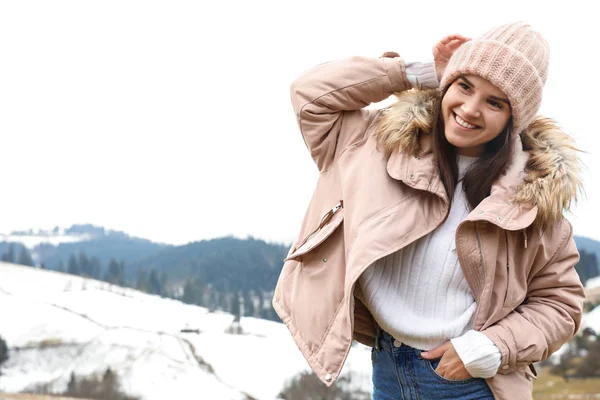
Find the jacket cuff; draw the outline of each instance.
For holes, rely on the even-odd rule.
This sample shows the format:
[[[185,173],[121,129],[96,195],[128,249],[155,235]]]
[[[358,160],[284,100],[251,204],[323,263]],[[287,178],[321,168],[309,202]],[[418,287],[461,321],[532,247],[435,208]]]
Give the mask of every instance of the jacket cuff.
[[[501,361],[499,371],[502,374],[507,374],[516,370],[516,345],[512,336],[507,330],[500,325],[495,324],[481,332],[489,338],[499,350],[501,355]]]
[[[398,53],[385,53],[380,59],[383,63],[385,69],[392,88],[392,92],[398,92],[406,90],[411,88],[411,85],[407,78],[405,64],[403,60],[400,56],[394,56]],[[385,54],[390,55],[394,57],[385,56]]]
[[[438,81],[434,63],[432,61],[424,63],[418,62],[407,63],[405,68],[408,81],[410,82],[412,88],[421,89],[435,89],[439,87],[439,83]]]
[[[492,341],[483,333],[474,330],[470,330],[459,337],[451,339],[452,345],[463,362],[470,375],[475,378],[491,378],[496,374],[501,363],[501,354],[499,350]]]

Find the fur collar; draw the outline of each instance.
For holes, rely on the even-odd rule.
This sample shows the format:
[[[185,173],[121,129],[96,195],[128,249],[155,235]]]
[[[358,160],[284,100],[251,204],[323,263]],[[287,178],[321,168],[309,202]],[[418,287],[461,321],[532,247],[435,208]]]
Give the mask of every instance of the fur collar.
[[[520,173],[518,183],[512,187],[509,198],[516,204],[527,204],[537,207],[536,223],[542,226],[549,226],[560,220],[563,214],[577,198],[578,193],[582,190],[581,171],[581,164],[573,141],[553,120],[538,116],[520,135],[523,150],[529,155],[524,168]],[[379,144],[388,158],[392,151],[386,149],[397,149],[415,157],[421,150],[419,140],[422,134],[428,135],[431,130],[434,108],[439,92],[435,90],[420,91],[412,90],[396,94],[398,101],[386,109],[378,123],[378,136]]]

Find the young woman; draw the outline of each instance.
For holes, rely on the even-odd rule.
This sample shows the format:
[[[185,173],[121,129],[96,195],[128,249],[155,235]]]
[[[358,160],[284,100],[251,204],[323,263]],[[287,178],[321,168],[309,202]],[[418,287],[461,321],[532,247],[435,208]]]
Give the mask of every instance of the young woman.
[[[320,65],[299,77],[292,85],[292,99],[301,133],[321,174],[298,237],[286,258],[272,303],[312,368],[324,383],[331,385],[338,377],[354,338],[372,347],[374,399],[531,399],[535,370],[531,364],[546,358],[577,332],[585,294],[574,267],[579,258],[570,224],[561,215],[580,189],[579,162],[571,140],[550,120],[535,116],[539,108],[548,65],[548,43],[528,25],[517,23],[496,28],[474,41],[455,34],[444,39],[433,48],[434,63],[406,63],[394,52],[375,59],[357,57]],[[396,92],[398,101],[385,110],[365,110],[366,105],[383,100]]]

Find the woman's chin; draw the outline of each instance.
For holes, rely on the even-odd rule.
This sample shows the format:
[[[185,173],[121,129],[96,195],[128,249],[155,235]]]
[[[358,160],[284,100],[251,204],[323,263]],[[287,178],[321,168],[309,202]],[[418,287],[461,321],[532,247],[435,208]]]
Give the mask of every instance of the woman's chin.
[[[456,153],[461,155],[472,156],[476,156],[480,154],[483,149],[481,145],[474,144],[473,141],[462,137],[458,137],[454,135],[450,134],[446,134],[446,139],[450,144],[456,148]]]
[[[457,148],[467,148],[472,146],[471,142],[472,141],[467,138],[461,136],[463,135],[457,135],[453,133],[450,133],[446,132],[445,136],[447,141],[452,145]]]

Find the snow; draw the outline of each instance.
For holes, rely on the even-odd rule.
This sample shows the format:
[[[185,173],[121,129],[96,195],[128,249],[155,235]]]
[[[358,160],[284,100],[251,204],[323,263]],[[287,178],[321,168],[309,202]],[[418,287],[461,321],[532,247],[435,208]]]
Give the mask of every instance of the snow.
[[[585,287],[587,290],[600,287],[600,276],[596,276],[598,277],[592,278],[587,280],[586,283]]]
[[[583,315],[581,326],[579,332],[581,332],[587,328],[591,328],[596,334],[600,334],[600,306],[596,306],[593,310]]]
[[[125,392],[150,400],[173,398],[245,399],[248,395],[260,400],[275,399],[288,381],[309,367],[283,324],[254,318],[241,318],[242,335],[226,334],[233,319],[231,314],[217,312],[209,313],[207,309],[92,280],[52,271],[0,263],[0,333],[10,347],[9,359],[2,367],[0,391],[17,392],[42,384],[49,384],[53,391],[64,391],[72,371],[77,375],[102,375],[108,366],[118,375]],[[369,349],[360,345],[352,348],[342,375],[352,377],[352,386],[370,392],[371,366]],[[180,333],[184,329],[198,329],[199,333]]]
[[[47,270],[0,263],[0,334],[10,347],[9,360],[1,367],[0,392],[18,392],[42,384],[49,384],[53,391],[64,391],[72,372],[79,376],[100,375],[109,367],[119,376],[121,384],[128,394],[138,396],[145,400],[202,398],[235,400],[250,397],[261,400],[275,400],[286,383],[309,367],[283,324],[254,318],[241,318],[242,335],[226,334],[233,321],[232,315],[220,312],[210,312],[206,309],[98,281]],[[341,376],[351,377],[350,388],[368,392],[372,391],[370,349],[357,344],[351,350]],[[600,333],[600,306],[583,316],[581,330],[589,327]],[[197,329],[199,333],[181,333],[182,329]]]

